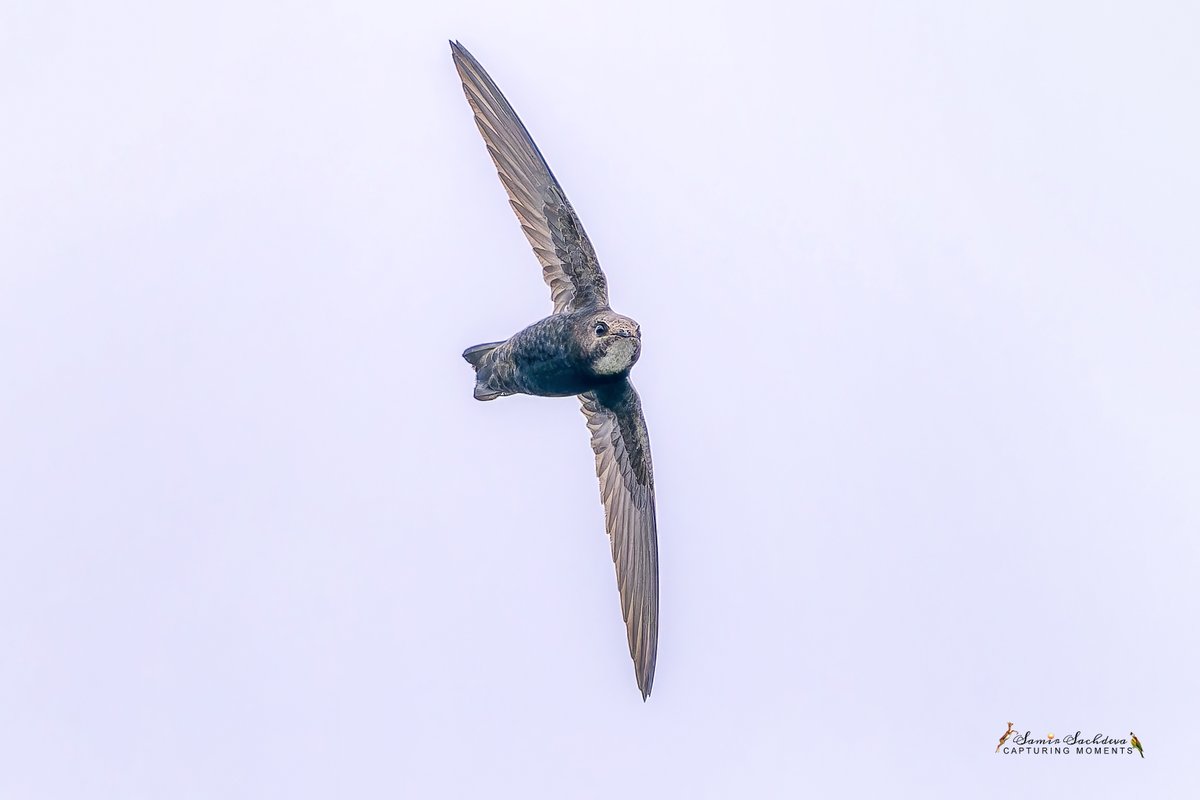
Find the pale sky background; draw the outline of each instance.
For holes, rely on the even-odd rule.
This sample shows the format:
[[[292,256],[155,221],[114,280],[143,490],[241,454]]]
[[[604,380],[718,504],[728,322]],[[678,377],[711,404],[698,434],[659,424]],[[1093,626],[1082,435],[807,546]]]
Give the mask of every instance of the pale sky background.
[[[5,2],[0,5],[0,596],[0,798],[102,798],[1181,797],[1200,778],[1200,544],[1200,56],[1195,3],[502,3]],[[473,124],[445,40],[461,38],[509,95],[581,214],[611,282],[614,307],[641,322],[647,347],[634,375],[648,414],[656,467],[662,579],[661,639],[654,695],[642,704],[628,657],[585,425],[574,399],[474,402],[463,347],[504,337],[550,312],[549,296]],[[1147,757],[1005,757],[992,751],[1008,720],[1034,733],[1139,734]]]

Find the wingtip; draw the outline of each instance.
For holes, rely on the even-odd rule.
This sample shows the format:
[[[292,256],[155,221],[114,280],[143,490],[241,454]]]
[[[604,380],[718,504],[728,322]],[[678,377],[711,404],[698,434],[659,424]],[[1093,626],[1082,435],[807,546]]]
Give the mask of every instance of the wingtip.
[[[653,683],[653,674],[646,677],[637,674],[636,676],[638,680],[638,687],[642,696],[643,702],[647,701],[652,691]]]

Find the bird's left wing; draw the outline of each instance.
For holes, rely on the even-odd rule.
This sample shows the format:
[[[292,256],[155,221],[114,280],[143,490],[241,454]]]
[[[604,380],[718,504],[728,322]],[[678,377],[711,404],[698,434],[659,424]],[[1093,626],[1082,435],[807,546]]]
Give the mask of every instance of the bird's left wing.
[[[607,530],[610,539],[631,657],[634,663],[637,682],[644,699],[651,693],[656,661],[658,620],[658,559],[653,474],[648,433],[638,394],[626,379],[619,386],[589,392],[580,396],[594,451]]]
[[[608,305],[607,284],[594,250],[574,210],[525,127],[492,79],[468,51],[456,42],[450,42],[453,58],[477,124],[525,234],[542,266],[544,279],[551,289],[555,313]]]

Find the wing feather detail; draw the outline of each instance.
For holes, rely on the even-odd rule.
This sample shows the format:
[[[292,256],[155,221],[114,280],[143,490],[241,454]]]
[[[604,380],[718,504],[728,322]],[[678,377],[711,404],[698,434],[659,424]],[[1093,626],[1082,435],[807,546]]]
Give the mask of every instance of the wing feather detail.
[[[564,313],[581,309],[608,306],[607,283],[592,246],[579,219],[530,135],[500,90],[473,56],[457,42],[451,42],[452,55],[475,120],[523,230],[543,268],[543,277],[550,288],[555,313]]]
[[[590,392],[579,397],[591,436],[607,532],[610,540],[630,652],[638,685],[645,699],[651,692],[656,664],[659,596],[657,539],[653,476],[648,433],[639,396],[628,379],[615,388]]]

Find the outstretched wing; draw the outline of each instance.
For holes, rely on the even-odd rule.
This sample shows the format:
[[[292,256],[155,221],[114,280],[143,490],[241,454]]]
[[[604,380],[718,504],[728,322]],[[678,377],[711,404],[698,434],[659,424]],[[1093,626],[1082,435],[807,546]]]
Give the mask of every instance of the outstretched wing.
[[[475,119],[525,234],[542,266],[544,278],[551,290],[555,313],[608,305],[607,286],[593,248],[578,218],[530,135],[497,86],[470,53],[457,42],[451,42],[452,55]]]
[[[653,475],[648,433],[638,394],[630,382],[626,380],[614,388],[589,392],[580,396],[594,450],[607,531],[610,539],[630,651],[634,663],[637,682],[644,699],[651,693],[656,661],[658,618],[658,560]]]

